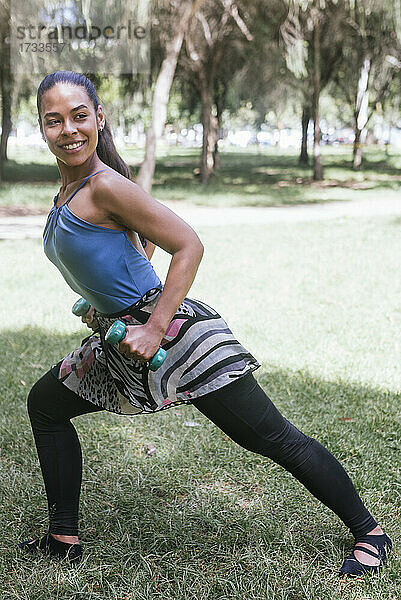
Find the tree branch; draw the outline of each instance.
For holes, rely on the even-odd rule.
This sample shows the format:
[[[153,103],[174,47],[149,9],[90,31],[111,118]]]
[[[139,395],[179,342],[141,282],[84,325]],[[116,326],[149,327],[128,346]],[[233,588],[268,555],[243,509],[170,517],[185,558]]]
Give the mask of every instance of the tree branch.
[[[253,37],[248,28],[246,24],[242,18],[239,14],[237,5],[231,0],[220,0],[225,9],[235,21],[238,27],[248,41],[253,41]]]

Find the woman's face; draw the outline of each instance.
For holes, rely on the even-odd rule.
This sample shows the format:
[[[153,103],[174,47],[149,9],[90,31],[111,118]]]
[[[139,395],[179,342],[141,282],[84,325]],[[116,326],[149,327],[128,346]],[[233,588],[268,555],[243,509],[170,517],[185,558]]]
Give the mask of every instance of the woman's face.
[[[58,83],[43,94],[41,101],[41,120],[42,132],[50,150],[59,160],[69,166],[77,166],[82,164],[95,152],[98,141],[98,129],[104,127],[104,118],[100,104],[96,113],[93,105],[84,88],[66,83]]]

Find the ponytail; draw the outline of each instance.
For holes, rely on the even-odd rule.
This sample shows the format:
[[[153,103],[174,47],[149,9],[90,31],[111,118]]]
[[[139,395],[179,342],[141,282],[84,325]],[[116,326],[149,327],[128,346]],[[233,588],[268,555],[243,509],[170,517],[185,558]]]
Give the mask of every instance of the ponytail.
[[[41,100],[44,93],[59,83],[66,83],[82,87],[86,90],[88,96],[91,101],[96,113],[100,103],[94,85],[85,75],[71,71],[57,71],[46,76],[42,81],[39,86],[37,94],[37,106],[39,123],[42,133],[41,110]],[[103,130],[98,132],[98,143],[96,149],[97,154],[101,161],[128,179],[134,181],[131,171],[129,167],[118,153],[116,149],[110,128],[106,120]],[[138,234],[143,246],[146,247],[146,240],[142,236]]]
[[[117,152],[109,125],[106,121],[102,130],[98,131],[98,143],[96,148],[97,154],[102,161],[116,171],[128,179],[133,180],[132,174],[129,167]]]

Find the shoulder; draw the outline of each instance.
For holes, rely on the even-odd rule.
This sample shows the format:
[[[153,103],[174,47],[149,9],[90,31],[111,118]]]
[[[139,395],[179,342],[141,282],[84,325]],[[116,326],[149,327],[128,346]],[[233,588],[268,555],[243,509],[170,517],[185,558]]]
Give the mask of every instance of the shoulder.
[[[92,188],[93,200],[97,203],[101,203],[105,201],[120,198],[122,194],[125,198],[128,195],[133,197],[137,194],[145,193],[134,181],[128,179],[116,171],[110,168],[109,168],[103,172],[98,173],[93,179]]]
[[[104,216],[120,224],[133,227],[131,220],[134,214],[138,217],[142,216],[152,210],[157,210],[156,206],[157,202],[136,183],[110,168],[94,176],[91,192],[91,199],[97,210],[102,212]]]

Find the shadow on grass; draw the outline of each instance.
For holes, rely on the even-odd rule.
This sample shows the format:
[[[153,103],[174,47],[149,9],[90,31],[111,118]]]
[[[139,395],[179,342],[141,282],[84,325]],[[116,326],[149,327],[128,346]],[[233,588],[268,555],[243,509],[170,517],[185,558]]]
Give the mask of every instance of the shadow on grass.
[[[366,171],[354,172],[349,161],[342,155],[330,154],[324,157],[326,181],[313,183],[311,166],[299,165],[297,155],[293,154],[254,152],[233,152],[225,151],[220,154],[221,165],[206,187],[199,185],[199,176],[195,176],[195,171],[199,166],[198,156],[194,154],[185,156],[179,155],[171,155],[163,160],[158,161],[155,173],[153,189],[156,196],[165,199],[189,201],[199,204],[258,206],[284,206],[349,200],[353,189],[357,189],[362,192],[383,189],[399,189],[401,178],[398,155],[386,161],[371,154],[366,159]],[[336,188],[339,193],[327,195],[327,188]],[[385,163],[386,169],[381,169]]]
[[[4,181],[11,182],[52,182],[57,183],[60,177],[58,169],[56,164],[43,164],[31,162],[22,164],[13,160],[8,160],[4,166]]]
[[[384,152],[377,152],[376,155],[371,152],[364,155],[361,172],[371,173],[378,172],[384,172],[388,175],[401,175],[401,171],[399,161],[399,155],[391,156],[392,155],[387,156]],[[355,172],[351,167],[350,161],[345,159],[339,159],[339,157],[335,155],[326,155],[325,160],[325,166],[328,168],[340,168],[345,169],[355,174]]]
[[[66,354],[76,347],[84,336],[82,334],[68,335],[55,334],[32,325],[19,330],[1,330],[0,335],[1,354],[0,367],[0,391],[1,397],[0,402],[6,407],[11,400],[14,404],[16,398],[25,397],[27,392],[37,379]]]
[[[366,153],[363,171],[357,172],[352,170],[350,160],[344,158],[344,153],[324,155],[326,182],[318,183],[312,181],[312,167],[299,165],[297,153],[290,154],[272,150],[259,152],[241,151],[236,152],[224,151],[220,153],[221,166],[207,185],[202,185],[196,172],[199,167],[199,149],[182,151],[178,150],[171,151],[169,155],[158,159],[154,177],[153,194],[162,200],[180,200],[202,205],[286,206],[342,200],[343,188],[375,190],[380,188],[391,189],[399,187],[401,173],[399,156],[388,157],[378,150],[370,150]],[[49,165],[32,162],[24,164],[9,160],[5,167],[5,182],[58,182],[59,176],[56,165]],[[324,193],[328,187],[337,187],[339,193],[328,196]],[[134,174],[138,172],[138,164],[129,164]],[[132,156],[128,161],[132,163]]]

